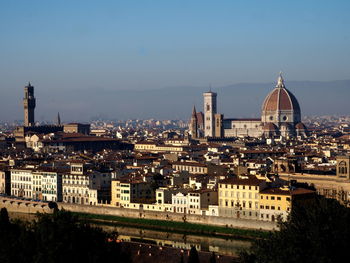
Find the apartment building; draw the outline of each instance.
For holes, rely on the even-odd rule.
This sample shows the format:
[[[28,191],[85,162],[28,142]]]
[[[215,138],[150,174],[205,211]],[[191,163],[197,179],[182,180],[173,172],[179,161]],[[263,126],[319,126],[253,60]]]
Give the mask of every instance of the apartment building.
[[[293,202],[297,200],[304,199],[313,198],[316,192],[311,190],[301,188],[285,187],[279,188],[266,188],[260,192],[260,220],[269,221],[275,221],[279,218],[286,220],[291,210]]]
[[[258,178],[254,176],[241,176],[239,177],[234,177],[225,179],[219,182],[218,192],[219,194],[219,216],[226,217],[244,218],[251,219],[259,219],[259,193],[262,189],[266,188],[266,181]]]
[[[23,168],[21,169],[11,169],[11,195],[18,197],[32,199],[33,197],[33,190],[32,169],[27,168]]]
[[[112,192],[111,203],[113,206],[129,208],[131,203],[148,203],[148,204],[156,202],[155,196],[155,192],[152,186],[152,182],[146,182],[141,180],[129,179],[116,179],[118,180],[113,180],[111,184]]]

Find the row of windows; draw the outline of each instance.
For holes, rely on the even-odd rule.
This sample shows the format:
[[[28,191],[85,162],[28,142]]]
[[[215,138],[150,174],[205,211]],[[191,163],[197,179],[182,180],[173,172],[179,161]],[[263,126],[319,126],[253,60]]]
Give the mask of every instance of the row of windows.
[[[86,193],[84,194],[88,195],[89,191],[85,189],[78,189],[72,188],[74,189],[68,188],[64,188],[63,191],[65,194],[68,193],[78,194],[82,194]]]
[[[26,182],[24,181],[31,182],[31,178],[32,180],[31,176],[18,176],[14,175],[16,176],[12,176],[12,181],[21,181]]]
[[[258,190],[258,186],[253,186],[241,185],[237,185],[223,184],[219,184],[219,188],[227,188],[225,189],[229,188],[233,189],[254,190]]]
[[[56,186],[54,185],[42,185],[42,188],[45,189],[56,189]]]
[[[183,165],[176,165],[173,167],[177,170],[182,170],[192,172],[199,172],[204,173],[206,168],[204,167],[189,166]]]
[[[73,180],[71,181],[69,180],[63,180],[63,183],[66,184],[71,184],[84,185],[88,185],[89,183],[89,181],[87,180],[82,181],[76,180],[77,181]]]
[[[32,198],[32,192],[30,191],[16,190],[12,190],[12,195],[16,196],[20,196],[28,198]]]
[[[246,199],[244,198],[252,199],[254,197],[256,199],[258,199],[259,194],[257,193],[253,194],[255,193],[248,192],[250,193],[242,192],[238,192],[228,191],[222,192],[224,191],[219,191],[219,196],[221,197],[225,196],[226,197],[232,197],[241,198]]]
[[[31,185],[27,184],[19,183],[12,183],[11,186],[13,188],[27,189],[31,190],[32,189]]]
[[[234,207],[239,209],[240,208],[253,208],[253,202],[247,202],[245,201],[241,202],[237,201],[237,202],[225,200],[221,200],[221,198],[219,202],[220,206],[230,207]],[[254,205],[255,209],[258,209],[258,202],[255,202]]]
[[[173,204],[186,204],[186,199],[174,199],[173,202]]]
[[[275,199],[280,200],[281,200],[281,197],[277,196],[278,197],[272,196],[270,196],[270,200],[277,200]],[[266,200],[269,200],[269,196],[267,194],[265,197]],[[286,200],[289,201],[290,201],[290,197],[286,197]],[[265,196],[261,195],[261,199],[264,199],[264,197]]]
[[[42,192],[43,194],[47,194],[56,195],[57,192],[53,190],[43,190]]]

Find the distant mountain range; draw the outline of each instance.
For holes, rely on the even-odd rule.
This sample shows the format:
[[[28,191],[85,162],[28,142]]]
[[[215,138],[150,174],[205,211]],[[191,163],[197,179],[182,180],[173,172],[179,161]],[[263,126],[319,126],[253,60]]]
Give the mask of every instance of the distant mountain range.
[[[87,121],[92,118],[121,119],[143,119],[147,118],[164,119],[189,119],[194,103],[198,111],[202,111],[202,93],[208,90],[208,87],[172,87],[160,89],[142,90],[118,90],[95,88],[78,89],[72,88],[51,89],[51,87],[47,89],[42,88],[34,90],[37,101],[36,117],[40,120],[53,120],[59,111],[63,121]],[[309,81],[295,81],[285,82],[286,86],[298,99],[303,115],[329,115],[333,114],[350,115],[350,80],[340,80],[327,82]],[[260,117],[261,106],[265,97],[274,87],[276,83],[240,83],[222,87],[212,87],[213,91],[218,93],[218,111],[224,114],[226,118]],[[23,119],[22,115],[23,109],[22,105],[23,89],[19,88],[15,90],[5,90],[0,98],[0,120]]]

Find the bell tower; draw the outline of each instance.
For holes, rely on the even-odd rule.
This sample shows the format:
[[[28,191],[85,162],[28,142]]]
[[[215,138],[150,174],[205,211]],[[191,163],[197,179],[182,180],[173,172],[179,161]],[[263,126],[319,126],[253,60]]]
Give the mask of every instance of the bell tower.
[[[204,118],[205,116],[204,123],[204,133],[205,137],[214,137],[215,135],[215,115],[217,112],[217,94],[211,91],[203,93],[204,101]]]
[[[29,82],[27,86],[24,87],[24,96],[23,100],[24,110],[24,126],[34,126],[35,124],[35,120],[34,113],[36,104],[36,100],[34,96],[34,88]]]
[[[193,139],[198,138],[198,122],[196,110],[194,105],[193,107],[192,113],[191,117],[190,122],[190,133]]]

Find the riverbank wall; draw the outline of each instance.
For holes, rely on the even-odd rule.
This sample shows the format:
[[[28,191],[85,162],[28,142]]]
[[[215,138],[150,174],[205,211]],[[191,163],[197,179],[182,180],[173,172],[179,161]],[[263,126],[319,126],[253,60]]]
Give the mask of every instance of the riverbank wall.
[[[196,224],[200,224],[216,226],[221,226],[235,228],[259,230],[272,230],[277,229],[277,222],[271,222],[254,220],[215,216],[193,215],[187,214],[173,213],[157,211],[148,211],[106,206],[94,206],[62,203],[58,203],[58,208],[73,212],[92,214],[107,215],[129,218],[152,219],[156,220],[180,222],[186,222]],[[49,208],[47,203],[20,200],[3,197],[0,197],[0,208],[5,207],[9,212],[30,213],[52,213],[52,209]]]
[[[49,208],[48,203],[46,203],[31,201],[15,199],[4,197],[0,197],[0,208],[5,208],[9,211],[7,212],[23,213],[34,214],[39,212],[40,213],[53,213],[52,209]]]

